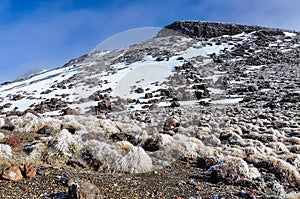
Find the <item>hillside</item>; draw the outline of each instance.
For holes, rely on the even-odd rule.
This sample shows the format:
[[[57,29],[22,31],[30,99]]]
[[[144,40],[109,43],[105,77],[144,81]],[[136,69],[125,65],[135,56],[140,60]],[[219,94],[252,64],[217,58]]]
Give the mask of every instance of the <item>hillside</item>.
[[[288,198],[299,197],[300,179],[299,169],[300,165],[300,67],[300,32],[262,27],[223,23],[192,21],[178,21],[164,27],[153,39],[122,49],[110,51],[95,51],[72,60],[60,68],[47,71],[16,81],[0,85],[0,137],[3,141],[0,145],[1,165],[2,169],[27,162],[37,168],[38,175],[31,179],[24,179],[16,183],[2,179],[2,188],[10,187],[7,193],[13,198],[19,198],[15,190],[19,187],[24,187],[25,192],[17,192],[27,198],[66,198],[77,183],[68,182],[74,180],[81,185],[76,188],[85,193],[85,186],[89,187],[88,192],[96,198],[210,198],[214,195],[225,198]],[[41,182],[54,188],[44,192],[39,186]],[[22,143],[15,147],[8,139],[13,137]],[[28,187],[27,182],[33,183],[32,193],[27,191]],[[50,174],[44,175],[42,169],[47,169]],[[8,195],[1,191],[3,198]],[[132,184],[132,191],[127,184]]]

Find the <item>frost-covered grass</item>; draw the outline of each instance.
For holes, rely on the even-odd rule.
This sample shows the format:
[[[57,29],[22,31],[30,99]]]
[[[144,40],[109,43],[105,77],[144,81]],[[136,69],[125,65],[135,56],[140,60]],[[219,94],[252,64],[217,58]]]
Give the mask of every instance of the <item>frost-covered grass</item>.
[[[2,118],[0,118],[0,128],[4,126],[5,124],[5,120]]]
[[[116,161],[113,165],[111,169],[124,172],[135,173],[144,173],[152,171],[153,167],[151,158],[149,156],[144,150],[143,148],[138,146],[134,146],[128,142],[127,141],[123,141],[119,143],[119,147],[122,151],[121,152],[122,154]]]
[[[28,154],[23,160],[35,164],[51,164],[64,168],[69,160],[83,162],[86,168],[95,169],[100,172],[105,171],[135,173],[144,173],[172,165],[174,160],[180,160],[196,162],[199,157],[213,157],[217,161],[216,166],[223,164],[227,166],[228,178],[233,175],[234,179],[255,181],[258,179],[263,182],[265,173],[260,170],[262,168],[275,175],[276,179],[272,186],[271,190],[280,189],[280,196],[284,196],[283,183],[289,183],[299,187],[300,175],[298,170],[300,166],[300,158],[298,154],[300,142],[298,138],[287,138],[281,129],[269,129],[263,133],[259,133],[262,123],[258,120],[250,122],[236,118],[229,118],[225,113],[223,108],[216,110],[198,113],[190,110],[183,110],[176,112],[170,109],[155,110],[141,114],[137,112],[126,112],[108,115],[106,119],[85,115],[71,115],[52,118],[44,117],[38,117],[29,113],[21,117],[9,117],[6,122],[19,133],[33,133],[45,126],[51,126],[58,131],[41,138],[32,144]],[[171,129],[177,132],[173,136],[162,133],[164,122],[171,117],[181,124]],[[1,158],[9,159],[14,152],[8,145],[1,144]],[[152,140],[153,151],[146,147],[147,140]],[[151,117],[151,123],[143,122],[143,117]],[[214,165],[207,169],[207,173],[213,169]],[[269,138],[273,141],[266,142]]]
[[[79,152],[83,147],[82,145],[83,145],[80,135],[72,135],[68,130],[64,129],[62,131],[56,134],[55,135],[53,139],[54,147],[57,150],[64,156],[67,157],[73,157],[71,156]]]
[[[60,120],[48,117],[38,117],[35,115],[31,113],[28,113],[24,115],[25,116],[15,118],[11,118],[9,122],[9,126],[14,128],[14,131],[22,133],[38,132],[40,130],[44,127],[47,126],[49,126],[54,129],[53,130],[54,132],[58,132],[60,130],[61,126],[61,122]]]
[[[4,144],[0,144],[0,158],[3,160],[10,160],[12,156],[12,148],[8,145]]]
[[[92,140],[86,143],[87,150],[92,154],[95,159],[99,161],[101,165],[101,169],[105,169],[115,171],[127,172],[132,173],[143,173],[151,171],[153,168],[152,161],[148,154],[144,150],[143,148],[135,146],[126,141],[115,143],[109,143],[101,142],[94,140]]]

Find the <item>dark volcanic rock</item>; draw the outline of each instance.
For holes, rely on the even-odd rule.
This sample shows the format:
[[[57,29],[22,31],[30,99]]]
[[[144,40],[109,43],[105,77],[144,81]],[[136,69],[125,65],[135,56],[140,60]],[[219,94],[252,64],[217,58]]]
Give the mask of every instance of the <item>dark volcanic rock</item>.
[[[174,101],[171,103],[171,107],[180,107],[180,103],[178,101]]]
[[[95,107],[96,115],[103,113],[107,113],[112,111],[112,104],[110,100],[111,99],[104,99],[98,102],[98,106]]]
[[[215,157],[211,156],[212,157],[206,156],[202,157],[198,157],[197,160],[197,165],[198,167],[207,169],[216,164],[217,164],[217,161]]]
[[[64,109],[63,111],[63,115],[78,115],[78,114],[74,109],[67,107],[69,108]]]
[[[145,94],[145,98],[149,99],[147,98],[152,98],[153,97],[152,93],[147,93]]]
[[[184,35],[186,35],[192,37],[196,37],[211,38],[220,36],[225,35],[235,35],[244,32],[248,33],[251,32],[260,30],[265,28],[257,26],[249,26],[236,24],[222,23],[212,22],[190,21],[178,21],[166,26],[158,35],[159,36],[166,36],[166,30],[163,30],[166,29],[173,30]],[[277,32],[276,29],[272,29],[273,31],[271,32]]]
[[[144,92],[144,89],[140,88],[138,88],[134,91],[137,93],[139,93],[139,94]]]

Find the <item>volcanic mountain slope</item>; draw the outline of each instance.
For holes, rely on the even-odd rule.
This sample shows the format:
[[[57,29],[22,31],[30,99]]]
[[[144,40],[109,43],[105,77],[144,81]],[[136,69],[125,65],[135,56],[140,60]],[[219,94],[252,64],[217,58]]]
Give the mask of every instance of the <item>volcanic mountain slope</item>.
[[[114,51],[94,52],[71,61],[63,67],[42,73],[24,80],[2,85],[0,89],[1,109],[3,113],[22,111],[31,108],[40,113],[59,115],[58,111],[63,108],[70,107],[76,108],[79,113],[93,112],[101,108],[101,104],[97,104],[102,99],[113,100],[112,109],[122,110],[147,108],[152,105],[169,106],[175,100],[183,101],[183,104],[190,104],[199,99],[205,98],[213,103],[224,102],[228,103],[240,101],[244,94],[241,87],[250,86],[254,89],[263,88],[267,89],[269,85],[261,85],[271,81],[269,75],[265,77],[261,76],[257,82],[249,82],[250,76],[259,71],[270,71],[270,63],[274,67],[283,68],[283,65],[289,64],[290,72],[299,62],[298,54],[299,46],[297,33],[259,27],[217,23],[195,22],[176,22],[163,29],[156,38],[127,48]],[[224,101],[215,100],[230,98]]]
[[[161,186],[163,182],[151,175],[145,178],[150,181],[154,180],[156,185],[146,187],[137,181],[138,193],[137,198],[150,197],[146,189],[153,191],[152,197],[170,197],[176,195],[180,195],[186,198],[195,197],[210,197],[215,194],[213,190],[204,190],[200,187],[218,187],[218,194],[226,198],[243,197],[282,198],[296,196],[300,186],[300,118],[299,114],[300,94],[300,70],[299,66],[300,36],[298,32],[254,26],[194,21],[179,21],[165,27],[155,38],[127,48],[113,51],[96,51],[73,60],[59,68],[41,73],[23,80],[3,84],[0,88],[0,97],[1,115],[0,122],[3,142],[0,146],[3,168],[23,162],[28,162],[39,168],[54,166],[59,168],[85,170],[95,172],[94,176],[107,172],[131,173],[132,177],[137,173],[160,172],[167,168],[174,169],[174,178],[164,176],[168,180],[168,189]],[[107,185],[93,179],[100,192],[100,198],[115,197],[132,197],[132,192],[124,192],[122,196],[115,192],[104,190]],[[6,138],[17,135],[23,144],[16,149],[12,149]],[[179,160],[187,163],[185,167],[188,173],[180,171]],[[185,180],[177,182],[178,176]]]

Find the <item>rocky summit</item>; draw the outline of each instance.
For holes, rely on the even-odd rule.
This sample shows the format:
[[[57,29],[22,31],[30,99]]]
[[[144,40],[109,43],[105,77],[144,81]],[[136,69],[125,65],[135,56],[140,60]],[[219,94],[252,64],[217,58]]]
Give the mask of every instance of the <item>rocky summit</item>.
[[[155,38],[128,47],[112,51],[95,51],[72,60],[61,67],[49,71],[45,71],[11,82],[2,83],[0,87],[0,167],[2,171],[0,198],[292,198],[300,198],[300,57],[300,32],[262,27],[223,23],[192,21],[178,21],[164,27]]]

